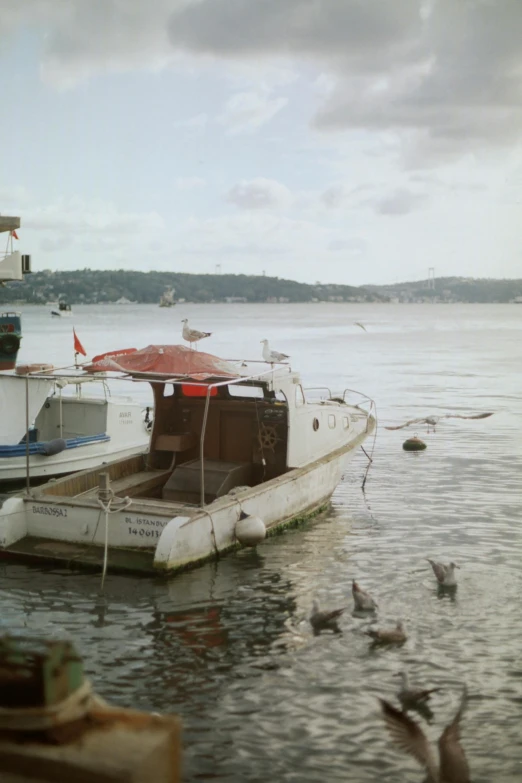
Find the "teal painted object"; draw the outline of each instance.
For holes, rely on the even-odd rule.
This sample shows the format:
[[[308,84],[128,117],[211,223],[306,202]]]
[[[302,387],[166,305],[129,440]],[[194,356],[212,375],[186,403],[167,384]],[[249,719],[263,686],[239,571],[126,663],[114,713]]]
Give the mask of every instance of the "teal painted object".
[[[67,641],[44,640],[27,637],[6,635],[0,638],[0,708],[13,708],[49,707],[62,701],[78,689],[84,682],[83,664],[72,643]]]
[[[0,370],[10,370],[15,368],[18,353],[22,336],[21,321],[20,313],[14,312],[5,312],[0,315]]]

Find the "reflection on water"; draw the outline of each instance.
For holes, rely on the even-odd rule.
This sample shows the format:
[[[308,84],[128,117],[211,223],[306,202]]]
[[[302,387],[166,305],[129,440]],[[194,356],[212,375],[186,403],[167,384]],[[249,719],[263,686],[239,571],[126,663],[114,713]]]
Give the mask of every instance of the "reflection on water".
[[[429,735],[436,739],[455,712],[462,681],[467,683],[471,698],[462,725],[462,741],[470,761],[473,783],[506,783],[522,779],[522,670],[520,653],[522,576],[521,473],[522,308],[503,306],[436,307],[340,306],[236,306],[174,307],[175,312],[150,308],[78,308],[77,331],[90,352],[164,341],[167,325],[176,335],[182,317],[216,333],[206,350],[232,357],[253,354],[263,337],[292,356],[308,384],[358,388],[376,398],[381,423],[397,424],[412,417],[447,412],[495,410],[495,417],[482,421],[445,420],[431,434],[417,428],[429,448],[420,454],[403,452],[401,444],[413,431],[388,432],[381,427],[364,497],[359,489],[367,462],[361,453],[338,488],[329,511],[302,527],[269,540],[255,551],[243,550],[166,582],[109,575],[102,596],[99,576],[10,564],[1,565],[2,625],[56,637],[72,636],[84,656],[86,668],[101,695],[119,704],[179,713],[185,722],[185,781],[342,781],[420,783],[422,771],[390,745],[377,709],[377,695],[394,700],[397,671],[408,670],[413,682],[443,689],[429,702],[434,715]],[[64,361],[70,333],[35,309],[25,314],[24,359]],[[352,616],[351,579],[356,578],[378,601],[377,626],[388,627],[403,619],[409,640],[401,647],[372,649],[365,633],[374,618]],[[307,618],[314,595],[325,605],[351,607],[341,618],[342,634],[313,636]],[[439,589],[426,557],[459,563],[457,589]],[[45,343],[54,355],[39,355],[37,348]],[[357,319],[366,325],[368,332],[352,329]],[[131,388],[132,393],[146,394],[145,388]]]

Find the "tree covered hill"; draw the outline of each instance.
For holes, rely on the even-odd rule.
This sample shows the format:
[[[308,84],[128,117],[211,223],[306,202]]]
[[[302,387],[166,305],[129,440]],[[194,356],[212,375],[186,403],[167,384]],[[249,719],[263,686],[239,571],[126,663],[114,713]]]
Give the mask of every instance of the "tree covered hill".
[[[158,303],[163,293],[171,287],[175,289],[174,298],[192,302],[204,302],[237,300],[251,302],[281,301],[296,302],[321,301],[381,301],[383,297],[366,289],[343,285],[310,285],[275,277],[223,274],[213,275],[159,272],[142,272],[126,270],[106,271],[85,269],[76,271],[38,272],[27,275],[22,282],[9,283],[5,288],[0,288],[0,304],[7,304],[14,301],[41,304],[61,298],[72,304],[114,302],[123,297],[137,303]]]
[[[451,277],[441,277],[431,281],[426,280],[410,282],[404,282],[388,285],[366,285],[368,290],[379,294],[387,300],[403,302],[422,302],[426,301],[480,303],[509,303],[518,297],[522,297],[522,279],[502,279]]]

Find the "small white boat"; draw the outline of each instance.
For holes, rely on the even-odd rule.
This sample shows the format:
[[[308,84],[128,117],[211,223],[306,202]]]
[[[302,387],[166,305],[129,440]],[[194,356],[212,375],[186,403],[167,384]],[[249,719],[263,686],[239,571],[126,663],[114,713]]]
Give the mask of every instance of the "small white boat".
[[[159,306],[162,307],[173,307],[176,303],[174,299],[175,289],[171,287],[171,288],[165,290],[164,294],[160,297]]]
[[[315,400],[303,389],[299,375],[286,365],[249,372],[218,358],[180,346],[151,346],[126,356],[110,357],[90,367],[96,371],[119,370],[151,383],[154,394],[154,418],[149,453],[120,460],[42,485],[28,493],[8,497],[0,509],[0,555],[71,563],[98,568],[107,563],[110,569],[163,574],[197,564],[240,545],[257,545],[268,533],[312,516],[326,506],[350,459],[374,430],[373,402],[362,395],[358,405],[347,402],[353,393],[347,390],[336,398],[326,389],[323,398]]]
[[[54,317],[72,317],[72,310],[71,305],[63,301],[59,301],[58,305],[51,310],[51,315]]]
[[[148,423],[144,421],[143,406],[127,398],[110,397],[106,383],[96,377],[52,375],[45,372],[50,366],[41,365],[41,372],[46,373],[38,377],[0,373],[0,403],[3,414],[0,424],[0,484],[14,484],[26,480],[28,466],[30,479],[49,478],[99,466],[102,462],[133,455],[146,451],[149,438]],[[85,383],[96,386],[102,395],[85,394]],[[26,409],[26,390],[28,394],[28,404]]]

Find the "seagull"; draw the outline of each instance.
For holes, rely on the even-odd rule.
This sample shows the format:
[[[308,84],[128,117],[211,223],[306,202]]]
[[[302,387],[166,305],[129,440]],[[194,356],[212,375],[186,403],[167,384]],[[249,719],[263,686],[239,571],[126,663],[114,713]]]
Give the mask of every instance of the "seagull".
[[[439,688],[426,689],[412,688],[409,687],[407,672],[402,671],[395,676],[401,677],[401,684],[397,696],[405,712],[412,708],[415,708],[429,700],[432,693],[437,692],[441,689]]]
[[[398,621],[394,629],[386,629],[382,630],[376,629],[369,629],[364,633],[373,639],[375,644],[401,644],[405,642],[407,638],[402,622]]]
[[[428,433],[431,426],[435,432],[435,427],[441,419],[451,418],[470,419],[483,419],[491,416],[494,412],[488,412],[472,415],[447,414],[438,416],[431,416],[409,420],[403,424],[395,426],[386,426],[385,429],[390,430],[397,430],[416,424],[428,424]]]
[[[367,330],[365,326],[362,323],[358,322],[354,322],[354,325],[358,326],[366,332]]]
[[[377,607],[376,603],[369,593],[361,589],[357,582],[353,579],[352,584],[352,593],[355,605],[355,610],[364,611],[374,611]]]
[[[340,633],[340,629],[338,625],[338,619],[346,609],[344,607],[339,609],[331,610],[320,610],[319,600],[314,600],[311,613],[309,619],[315,634],[319,634],[321,630],[331,630],[336,633]]]
[[[264,361],[271,364],[284,362],[284,360],[289,358],[289,356],[279,352],[270,349],[269,343],[267,339],[265,339],[260,342],[263,344],[263,349],[262,354]]]
[[[460,723],[467,701],[467,689],[464,687],[460,706],[452,722],[445,728],[438,741],[440,766],[438,766],[431,747],[423,731],[417,723],[383,699],[379,699],[384,720],[393,742],[405,752],[415,758],[420,765],[425,768],[427,775],[426,783],[470,783],[470,775],[467,760],[460,744]]]
[[[198,331],[189,327],[188,319],[182,319],[183,326],[182,333],[183,339],[190,343],[196,343],[202,339],[211,336],[212,333]]]
[[[453,562],[451,562],[447,565],[439,563],[427,558],[428,561],[431,565],[436,578],[439,584],[445,586],[456,586],[457,582],[454,572],[455,568],[461,568]]]

